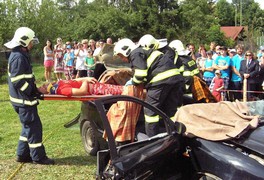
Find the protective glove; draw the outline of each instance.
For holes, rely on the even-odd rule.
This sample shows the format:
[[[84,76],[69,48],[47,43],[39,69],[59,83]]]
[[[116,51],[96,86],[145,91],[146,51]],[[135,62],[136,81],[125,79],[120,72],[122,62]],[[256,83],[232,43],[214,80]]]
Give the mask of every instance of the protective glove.
[[[36,93],[36,99],[43,100],[44,100],[44,94],[40,93]]]
[[[132,85],[133,85],[132,80],[132,78],[126,82],[125,86]]]

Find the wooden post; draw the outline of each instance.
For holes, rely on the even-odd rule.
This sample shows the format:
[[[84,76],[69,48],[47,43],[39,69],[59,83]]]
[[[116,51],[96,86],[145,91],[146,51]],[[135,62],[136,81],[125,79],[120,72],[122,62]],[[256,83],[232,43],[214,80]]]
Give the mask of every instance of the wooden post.
[[[248,79],[244,78],[243,83],[243,102],[247,102],[247,80]]]

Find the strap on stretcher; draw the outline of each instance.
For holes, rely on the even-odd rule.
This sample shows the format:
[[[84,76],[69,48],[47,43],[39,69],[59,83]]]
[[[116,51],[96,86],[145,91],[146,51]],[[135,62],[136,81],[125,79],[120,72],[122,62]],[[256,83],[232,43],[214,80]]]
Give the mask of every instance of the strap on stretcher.
[[[78,96],[71,96],[71,97],[60,95],[56,95],[44,94],[43,96],[43,100],[56,100],[71,101],[89,101],[98,99],[103,97],[110,96],[108,95],[94,95]]]

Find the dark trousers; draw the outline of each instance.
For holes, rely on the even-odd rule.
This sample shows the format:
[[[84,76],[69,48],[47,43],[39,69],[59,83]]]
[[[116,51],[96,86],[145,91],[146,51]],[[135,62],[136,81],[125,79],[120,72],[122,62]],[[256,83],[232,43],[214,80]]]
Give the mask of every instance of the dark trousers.
[[[42,143],[42,124],[39,117],[38,113],[37,106],[27,107],[19,107],[13,106],[16,112],[18,113],[22,127],[22,129],[19,140],[17,150],[17,154],[18,156],[27,157],[31,156],[32,160],[34,161],[38,161],[47,155],[46,154],[45,149]]]
[[[78,73],[79,77],[87,77],[87,70],[78,70]]]
[[[230,89],[233,90],[242,90],[242,86],[241,81],[231,81],[230,84]],[[242,100],[242,93],[240,92],[230,92],[231,96],[233,96],[232,100],[231,98],[232,101],[236,99],[240,100],[241,98]]]
[[[145,101],[161,110],[169,117],[173,117],[177,111],[177,107],[182,105],[183,91],[183,83],[179,83],[175,84],[166,84],[148,88],[147,91],[147,95]],[[146,122],[145,124],[146,128],[146,132],[149,137],[151,137],[159,133],[159,122],[155,122],[151,123]],[[145,115],[153,117],[157,115],[156,113],[151,110],[147,108],[144,108],[144,113]]]

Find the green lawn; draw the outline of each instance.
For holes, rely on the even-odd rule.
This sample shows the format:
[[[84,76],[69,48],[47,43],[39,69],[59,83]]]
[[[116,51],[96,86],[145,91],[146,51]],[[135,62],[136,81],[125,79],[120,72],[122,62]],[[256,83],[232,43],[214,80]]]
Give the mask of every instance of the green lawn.
[[[81,140],[79,125],[76,125],[70,128],[66,129],[63,125],[74,118],[80,111],[81,102],[75,101],[41,101],[38,107],[39,113],[43,126],[43,135],[45,148],[48,156],[55,159],[56,165],[48,166],[29,164],[22,164],[15,162],[16,152],[16,148],[21,129],[21,126],[17,115],[13,109],[8,99],[8,87],[6,83],[2,83],[0,86],[0,143],[0,179],[59,179],[95,179],[96,163],[96,157],[89,156],[85,152]],[[34,74],[35,72],[38,86],[44,82],[43,68],[42,65],[34,64]]]

